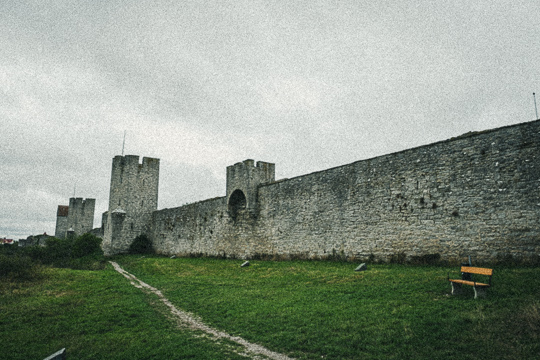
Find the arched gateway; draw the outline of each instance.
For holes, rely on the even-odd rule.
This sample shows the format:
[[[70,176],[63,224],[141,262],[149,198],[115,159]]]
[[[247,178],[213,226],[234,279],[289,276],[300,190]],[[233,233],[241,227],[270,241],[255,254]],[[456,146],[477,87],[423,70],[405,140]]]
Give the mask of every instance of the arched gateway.
[[[229,198],[228,206],[228,210],[230,215],[235,220],[240,212],[245,210],[247,206],[247,200],[245,194],[240,190],[238,189],[234,191],[233,192]]]

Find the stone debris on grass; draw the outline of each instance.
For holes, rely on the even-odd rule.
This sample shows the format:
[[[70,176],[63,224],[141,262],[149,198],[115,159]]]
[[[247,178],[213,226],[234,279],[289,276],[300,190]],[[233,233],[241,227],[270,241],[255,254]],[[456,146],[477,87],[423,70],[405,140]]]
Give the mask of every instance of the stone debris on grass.
[[[366,271],[367,269],[367,265],[364,263],[360,264],[355,270],[356,271]]]

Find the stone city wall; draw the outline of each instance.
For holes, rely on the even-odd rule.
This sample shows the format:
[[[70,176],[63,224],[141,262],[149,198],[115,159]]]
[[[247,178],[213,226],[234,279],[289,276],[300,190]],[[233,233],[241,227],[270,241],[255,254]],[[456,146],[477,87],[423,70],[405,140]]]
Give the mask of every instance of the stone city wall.
[[[478,261],[511,256],[526,260],[539,257],[540,251],[540,120],[478,133],[473,133],[441,142],[297,177],[257,186],[255,211],[240,212],[233,219],[227,206],[227,197],[209,200],[173,209],[154,211],[150,233],[157,251],[164,254],[226,256],[248,258],[258,256],[321,258],[336,256],[358,259],[375,258],[385,260],[401,256],[407,258],[439,253],[442,259],[452,260],[471,255]]]
[[[217,254],[216,243],[216,239],[220,239],[224,237],[226,232],[228,219],[225,197],[221,197],[191,204],[176,208],[159,210],[153,213],[152,224],[152,237],[154,246],[160,253],[185,255],[196,254]]]

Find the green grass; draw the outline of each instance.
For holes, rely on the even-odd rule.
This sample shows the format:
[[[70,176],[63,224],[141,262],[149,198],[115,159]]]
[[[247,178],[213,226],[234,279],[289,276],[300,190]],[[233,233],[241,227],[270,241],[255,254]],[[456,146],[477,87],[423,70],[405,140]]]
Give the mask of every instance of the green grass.
[[[320,359],[322,355],[332,359],[378,358],[393,359],[442,359],[449,358],[478,359],[511,358],[520,359],[533,358],[540,353],[539,339],[540,319],[538,315],[540,292],[540,281],[537,268],[500,268],[495,270],[494,284],[486,299],[473,300],[473,288],[468,288],[465,296],[455,297],[448,296],[451,287],[446,279],[449,271],[458,277],[457,268],[392,265],[372,265],[367,272],[353,272],[355,264],[334,262],[276,262],[254,261],[250,267],[239,268],[240,261],[201,259],[166,259],[129,257],[121,259],[124,268],[160,290],[180,308],[197,314],[213,326],[297,358]]]
[[[149,305],[156,300],[132,286],[128,281],[109,266],[106,270],[92,271],[46,268],[41,280],[17,282],[6,279],[0,280],[0,328],[1,344],[0,359],[42,359],[65,347],[68,359],[237,359],[243,358],[216,343],[207,339],[195,337],[192,333],[179,329],[164,315],[164,311],[157,306]]]
[[[540,278],[536,267],[495,267],[493,283],[487,298],[474,300],[472,288],[459,297],[448,296],[450,289],[446,274],[459,275],[457,267],[389,265],[369,265],[366,272],[353,272],[356,264],[337,262],[295,261],[287,262],[252,261],[252,266],[241,268],[239,260],[193,259],[128,256],[114,258],[126,270],[159,290],[179,308],[200,316],[208,325],[299,359],[536,359],[540,353]],[[0,331],[3,341],[0,359],[41,359],[65,346],[72,359],[206,359],[237,358],[228,347],[178,328],[166,316],[155,296],[145,294],[109,266],[103,271],[78,271],[62,269],[48,269],[45,278],[31,283],[2,281],[0,285]]]

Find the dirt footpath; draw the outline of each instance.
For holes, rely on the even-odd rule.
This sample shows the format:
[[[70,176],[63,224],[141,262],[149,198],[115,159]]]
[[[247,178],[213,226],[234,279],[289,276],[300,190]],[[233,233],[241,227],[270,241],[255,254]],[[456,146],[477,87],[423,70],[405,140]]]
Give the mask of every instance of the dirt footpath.
[[[255,359],[293,360],[295,360],[285,355],[271,351],[260,345],[251,343],[242,338],[228,334],[205,325],[202,321],[192,314],[178,309],[157,289],[143,282],[128,272],[123,269],[115,262],[110,261],[115,270],[128,279],[132,285],[148,293],[155,294],[166,306],[170,311],[172,317],[182,325],[190,329],[202,331],[213,339],[225,339],[234,342],[244,347],[244,352],[236,352],[240,355],[251,357]]]

